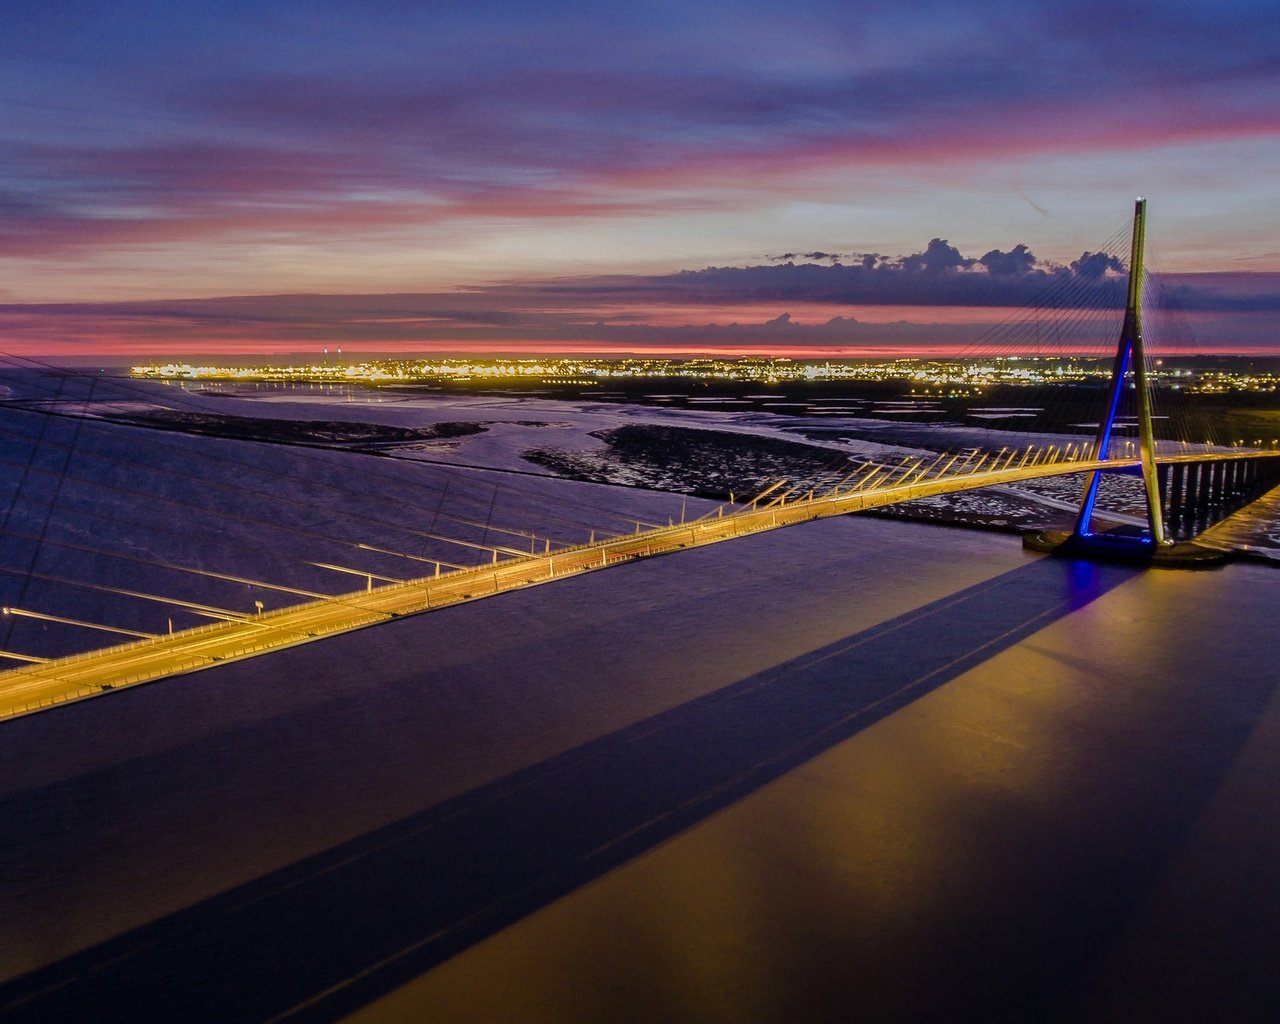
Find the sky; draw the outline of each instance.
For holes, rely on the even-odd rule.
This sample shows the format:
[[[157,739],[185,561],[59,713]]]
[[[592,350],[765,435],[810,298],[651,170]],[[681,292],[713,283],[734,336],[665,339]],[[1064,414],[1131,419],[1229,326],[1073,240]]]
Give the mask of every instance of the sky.
[[[7,10],[0,66],[0,351],[57,356],[277,355],[345,344],[350,353],[606,351],[927,351],[965,345],[1048,288],[1096,285],[1098,302],[1117,292],[1134,196],[1149,197],[1148,260],[1184,309],[1195,347],[1280,352],[1280,4],[1260,2],[827,2],[396,2],[49,2]]]

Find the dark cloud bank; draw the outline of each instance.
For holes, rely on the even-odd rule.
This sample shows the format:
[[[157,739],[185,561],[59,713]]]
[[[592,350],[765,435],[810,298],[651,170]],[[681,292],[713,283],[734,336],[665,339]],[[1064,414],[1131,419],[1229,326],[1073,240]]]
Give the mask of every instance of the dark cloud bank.
[[[842,255],[820,251],[767,257],[769,264],[744,267],[715,267],[660,276],[583,278],[529,285],[529,293],[600,303],[606,295],[621,300],[684,303],[774,302],[778,300],[845,305],[962,306],[1030,307],[1051,299],[1055,290],[1070,291],[1074,303],[1100,308],[1122,307],[1125,294],[1124,265],[1112,254],[1088,251],[1065,267],[1041,262],[1021,243],[1008,251],[992,250],[979,257],[966,257],[945,239],[933,238],[923,251],[894,259],[875,253]],[[504,284],[484,291],[494,294],[512,290]],[[1204,296],[1184,295],[1199,302]]]
[[[292,351],[344,343],[367,351],[382,343],[400,352],[417,344],[425,350],[533,345],[545,350],[558,344],[647,347],[671,345],[731,348],[735,345],[894,346],[963,345],[982,336],[982,324],[948,322],[947,308],[991,308],[991,324],[1007,319],[1009,307],[1043,311],[1046,319],[1063,309],[1120,310],[1125,300],[1126,268],[1112,253],[1086,252],[1064,266],[1038,260],[1024,244],[967,257],[945,239],[934,238],[922,251],[894,259],[874,253],[844,255],[813,250],[800,263],[789,253],[757,266],[708,268],[662,275],[593,276],[479,286],[454,292],[377,295],[284,295],[98,304],[0,305],[1,348],[64,353],[110,347],[111,352],[208,352],[260,342],[263,350]],[[1195,318],[1205,349],[1273,345],[1272,321],[1280,306],[1280,274],[1233,273],[1158,277],[1151,293]],[[867,323],[841,312],[815,324],[822,307],[897,306],[935,308],[938,316],[918,315],[915,322]],[[707,306],[707,320],[676,327],[659,323],[662,306]],[[717,307],[758,308],[761,315],[746,322],[717,322]],[[792,318],[802,311],[807,324]]]

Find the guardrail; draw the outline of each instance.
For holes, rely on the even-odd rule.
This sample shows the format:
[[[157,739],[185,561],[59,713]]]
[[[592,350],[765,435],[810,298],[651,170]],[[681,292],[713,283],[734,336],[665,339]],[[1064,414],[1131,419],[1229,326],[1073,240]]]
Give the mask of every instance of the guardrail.
[[[788,505],[785,494],[758,508],[753,504],[729,513],[502,560],[231,619],[222,620],[0,672],[0,719],[11,718],[97,695],[332,636],[407,615],[442,609],[453,605],[610,566],[804,522],[945,493],[1097,469],[1116,469],[1121,460],[1064,460],[938,477],[795,499]],[[167,659],[150,666],[121,665],[119,673],[112,675],[112,661],[134,660],[147,650]],[[185,650],[190,644],[224,635],[228,644],[208,654]],[[21,691],[43,684],[55,692],[21,703]],[[307,618],[346,608],[352,615],[308,624]],[[1204,455],[1161,456],[1160,464],[1203,461]],[[1224,458],[1278,458],[1271,452],[1232,454]],[[91,684],[76,678],[87,667],[103,677]],[[5,693],[14,694],[12,703],[3,704]]]

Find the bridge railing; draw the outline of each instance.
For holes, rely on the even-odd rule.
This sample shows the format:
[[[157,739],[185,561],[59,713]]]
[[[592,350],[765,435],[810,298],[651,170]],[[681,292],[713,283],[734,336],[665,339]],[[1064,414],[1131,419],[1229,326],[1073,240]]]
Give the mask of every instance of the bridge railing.
[[[230,617],[181,630],[0,672],[4,690],[41,685],[61,687],[23,702],[20,695],[0,710],[0,717],[10,717],[129,686],[300,643],[384,621],[570,575],[784,526],[941,494],[1103,468],[1125,468],[1115,460],[1064,458],[993,460],[994,470],[970,459],[973,469],[961,474],[922,476],[913,470],[880,487],[875,474],[845,489],[793,497],[783,490],[766,504],[750,503],[728,513],[652,528],[515,557],[239,617]],[[1206,458],[1202,455],[1161,456],[1157,461],[1171,485],[1180,472],[1183,502],[1203,502],[1204,488],[1187,483],[1193,479],[1226,493],[1228,481],[1265,489],[1280,481],[1280,453],[1250,452]],[[102,670],[117,660],[123,667],[114,674]],[[138,654],[151,651],[155,657],[139,659]],[[1216,465],[1246,468],[1199,469]]]

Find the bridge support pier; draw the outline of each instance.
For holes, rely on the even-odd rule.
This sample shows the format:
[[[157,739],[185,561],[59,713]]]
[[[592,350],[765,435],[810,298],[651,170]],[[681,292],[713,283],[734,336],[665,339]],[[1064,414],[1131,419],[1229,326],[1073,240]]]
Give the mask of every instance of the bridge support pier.
[[[1162,487],[1170,537],[1178,541],[1188,540],[1280,484],[1280,455],[1259,455],[1252,457],[1220,458],[1160,467],[1162,481],[1168,478],[1170,486]]]

